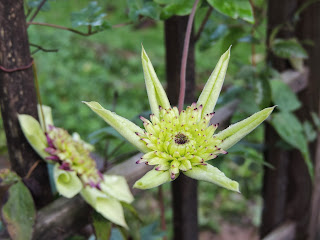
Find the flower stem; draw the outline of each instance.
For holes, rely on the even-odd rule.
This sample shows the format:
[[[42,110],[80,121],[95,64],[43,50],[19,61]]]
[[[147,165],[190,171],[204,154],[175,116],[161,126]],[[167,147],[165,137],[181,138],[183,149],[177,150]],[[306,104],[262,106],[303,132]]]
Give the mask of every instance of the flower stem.
[[[182,111],[184,103],[185,96],[186,82],[186,70],[188,54],[190,39],[191,32],[194,18],[197,5],[199,1],[200,0],[195,0],[192,10],[189,17],[186,32],[185,34],[184,45],[182,56],[181,66],[180,75],[180,88],[178,104],[178,108],[180,112]]]

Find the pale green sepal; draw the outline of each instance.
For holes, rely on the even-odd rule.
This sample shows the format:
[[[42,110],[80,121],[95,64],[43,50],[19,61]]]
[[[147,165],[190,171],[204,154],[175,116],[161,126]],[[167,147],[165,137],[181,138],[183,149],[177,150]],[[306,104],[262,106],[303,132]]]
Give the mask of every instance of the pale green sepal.
[[[142,189],[148,189],[156,187],[162,184],[167,182],[172,181],[169,171],[158,171],[154,169],[146,173],[142,178],[137,181],[136,182],[133,187],[135,188]]]
[[[67,198],[71,198],[78,194],[82,189],[83,187],[81,180],[80,180],[75,171],[66,171],[61,169],[60,170],[58,165],[57,163],[54,167],[54,175],[55,185],[57,189],[58,192],[63,196]]]
[[[126,139],[132,144],[136,147],[142,152],[146,153],[146,152],[150,151],[146,146],[135,133],[136,132],[141,133],[145,133],[144,132],[141,128],[130,121],[120,116],[115,113],[103,108],[98,102],[85,102],[83,101],[86,105],[90,107],[93,111],[101,117],[112,127],[117,131]]]
[[[123,176],[111,175],[103,175],[104,180],[101,184],[100,186],[103,192],[105,192],[111,196],[119,200],[127,203],[131,203],[134,199],[132,194],[131,193],[128,185],[126,180]]]
[[[229,61],[230,55],[230,51],[231,45],[230,47],[220,58],[215,68],[209,78],[206,84],[199,97],[197,104],[197,106],[203,105],[202,116],[202,117],[207,114],[212,113],[214,109],[221,90],[225,77]]]
[[[85,201],[91,205],[98,213],[102,214],[105,218],[118,225],[128,228],[124,217],[123,209],[119,201],[113,198],[108,196],[101,191],[98,190],[98,189],[87,186],[86,187],[82,189],[81,194]]]
[[[201,180],[216,184],[220,186],[233,191],[240,192],[239,190],[239,186],[238,182],[232,180],[225,176],[225,174],[218,169],[219,168],[214,167],[209,164],[208,164],[204,166],[201,165],[197,166],[195,166],[190,170],[183,172],[185,175],[189,177],[197,180]]]
[[[25,136],[29,143],[32,147],[39,155],[39,156],[44,159],[50,155],[44,150],[48,147],[46,137],[39,123],[36,119],[29,115],[23,114],[18,114],[18,119],[22,130]]]
[[[262,110],[243,120],[230,126],[226,129],[222,131],[215,135],[216,139],[224,140],[218,146],[218,147],[224,149],[222,150],[227,150],[243,138],[252,131],[264,121],[271,114],[275,107],[270,107]]]
[[[37,104],[38,115],[38,119],[39,117],[41,127],[44,132],[46,132],[48,130],[48,126],[50,125],[54,126],[53,121],[51,107],[44,105]],[[43,116],[42,118],[41,110],[43,112]],[[44,116],[44,121],[43,123],[43,118]]]
[[[157,117],[159,117],[159,105],[163,108],[167,109],[171,108],[170,103],[167,97],[166,93],[161,84],[156,74],[151,62],[146,53],[143,47],[142,46],[142,51],[141,55],[145,81],[148,96],[151,109],[152,113]]]

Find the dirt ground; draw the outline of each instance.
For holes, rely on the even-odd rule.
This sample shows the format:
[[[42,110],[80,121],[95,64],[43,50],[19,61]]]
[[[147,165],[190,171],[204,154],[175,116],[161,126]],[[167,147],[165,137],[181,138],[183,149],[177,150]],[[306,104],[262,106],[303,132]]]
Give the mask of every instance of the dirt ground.
[[[232,225],[228,223],[222,223],[221,230],[220,228],[220,233],[213,233],[209,231],[204,231],[200,233],[199,239],[202,240],[259,240],[258,231],[259,230],[254,227],[250,226],[240,226]]]

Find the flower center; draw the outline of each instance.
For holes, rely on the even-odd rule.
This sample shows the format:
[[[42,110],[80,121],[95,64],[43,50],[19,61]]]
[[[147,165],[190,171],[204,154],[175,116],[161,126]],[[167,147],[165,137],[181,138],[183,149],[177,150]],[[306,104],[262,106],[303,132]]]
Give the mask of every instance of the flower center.
[[[189,140],[187,136],[179,132],[176,136],[175,134],[175,143],[182,145],[188,142],[189,142]]]

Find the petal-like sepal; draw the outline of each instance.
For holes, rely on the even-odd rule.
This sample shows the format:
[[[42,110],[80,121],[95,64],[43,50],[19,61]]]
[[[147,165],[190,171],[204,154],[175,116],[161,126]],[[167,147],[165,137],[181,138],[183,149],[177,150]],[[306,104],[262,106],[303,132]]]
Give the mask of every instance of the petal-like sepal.
[[[140,179],[135,183],[133,187],[135,188],[144,189],[148,189],[159,186],[160,185],[167,182],[172,181],[169,171],[158,171],[154,169],[148,172]]]
[[[111,175],[103,175],[103,177],[104,181],[102,182],[100,187],[102,191],[119,200],[127,203],[131,203],[134,199],[131,193],[125,178],[123,176]]]
[[[232,180],[225,176],[225,174],[219,170],[219,169],[208,164],[209,165],[202,166],[204,165],[195,166],[190,170],[183,172],[186,176],[193,178],[197,180],[201,180],[216,184],[220,186],[233,191],[240,192],[239,190],[239,186],[238,182]]]
[[[77,175],[75,171],[66,171],[61,169],[60,170],[58,165],[57,163],[54,167],[54,179],[56,188],[59,193],[63,196],[67,198],[72,198],[82,190],[83,186],[81,181]]]
[[[124,227],[127,228],[127,224],[126,224],[124,216],[123,209],[119,201],[111,197],[109,197],[101,191],[95,188],[89,187],[91,186],[86,186],[86,187],[82,189],[81,194],[84,199],[88,203],[99,213],[112,222],[116,224]]]
[[[115,113],[103,108],[98,102],[97,102],[91,101],[93,102],[82,102],[84,103],[88,106],[97,114],[104,119],[107,123],[121,134],[127,140],[141,151],[145,153],[149,151],[145,144],[141,141],[140,140],[139,136],[137,136],[136,132],[139,133],[143,134],[144,132],[141,128],[130,121],[120,116]]]
[[[32,147],[40,156],[40,157],[44,159],[50,155],[44,149],[48,147],[48,145],[45,135],[39,123],[36,119],[29,115],[23,114],[19,114],[18,117],[19,122],[23,132],[25,136],[29,143]]]
[[[227,150],[256,128],[258,126],[271,114],[275,107],[270,107],[262,110],[243,120],[230,126],[226,129],[222,131],[215,135],[214,135],[217,139],[224,140],[217,146],[220,148]]]
[[[142,51],[141,55],[144,74],[146,87],[150,105],[152,113],[157,117],[159,117],[159,106],[160,106],[165,109],[167,109],[171,108],[170,103],[164,90],[156,74],[151,62],[146,53],[143,47],[142,46]]]
[[[229,61],[230,55],[230,47],[220,58],[214,70],[208,80],[197,102],[197,106],[203,105],[202,116],[202,117],[209,113],[213,112],[215,106],[221,90],[225,77]]]
[[[42,105],[38,104],[37,107],[38,113],[38,117],[40,121],[41,129],[42,127],[44,133],[45,132],[48,130],[49,125],[54,125],[53,122],[51,107],[44,105]],[[43,113],[43,117],[41,113],[41,111]],[[43,121],[44,119],[44,123]]]

